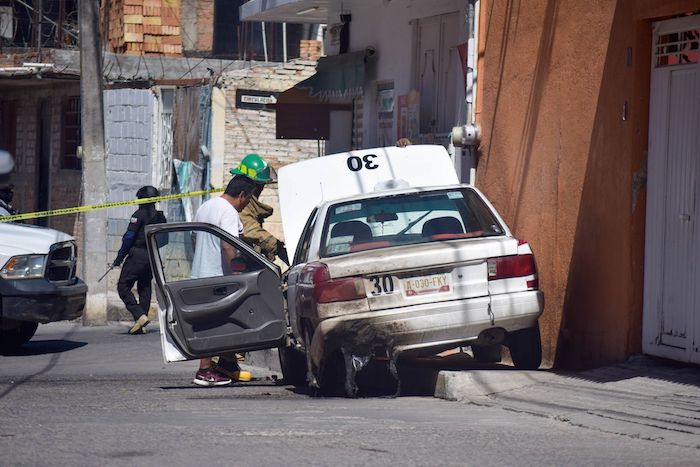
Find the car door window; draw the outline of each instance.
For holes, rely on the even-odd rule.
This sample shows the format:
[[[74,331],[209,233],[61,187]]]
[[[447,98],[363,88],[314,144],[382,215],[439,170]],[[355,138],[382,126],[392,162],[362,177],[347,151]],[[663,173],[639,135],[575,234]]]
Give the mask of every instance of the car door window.
[[[264,263],[244,253],[229,240],[203,229],[192,229],[188,230],[161,232],[156,233],[156,241],[158,245],[166,245],[159,248],[159,257],[165,283],[201,278],[218,277],[257,271],[265,267]]]
[[[299,264],[307,261],[312,236],[316,221],[317,209],[314,209],[309,217],[302,233],[301,240],[298,245],[295,253],[294,264]]]

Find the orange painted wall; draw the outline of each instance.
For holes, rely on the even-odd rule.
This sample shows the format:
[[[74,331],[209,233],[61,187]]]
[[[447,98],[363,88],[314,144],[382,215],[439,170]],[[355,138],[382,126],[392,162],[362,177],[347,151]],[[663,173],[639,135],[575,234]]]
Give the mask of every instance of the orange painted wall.
[[[476,185],[486,193],[518,237],[530,242],[537,258],[546,304],[541,324],[545,362],[566,368],[585,368],[622,360],[641,349],[644,243],[646,152],[648,132],[649,79],[651,55],[651,22],[700,9],[700,0],[481,0],[477,113],[482,135]]]

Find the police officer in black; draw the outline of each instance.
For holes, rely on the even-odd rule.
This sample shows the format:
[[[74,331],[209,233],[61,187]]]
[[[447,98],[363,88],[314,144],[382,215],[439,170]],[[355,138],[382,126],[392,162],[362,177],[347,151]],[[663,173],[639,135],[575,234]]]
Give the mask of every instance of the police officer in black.
[[[126,259],[119,278],[117,289],[120,297],[135,319],[135,325],[129,330],[129,334],[145,333],[145,326],[149,323],[148,314],[151,298],[151,285],[152,273],[147,251],[144,229],[146,225],[167,222],[163,212],[156,210],[155,203],[146,203],[139,206],[132,216],[127,230],[122,239],[122,245],[112,266],[118,266]],[[159,196],[159,192],[154,186],[143,186],[137,192],[137,198],[141,199]],[[132,293],[132,289],[135,283],[137,284],[138,302]]]

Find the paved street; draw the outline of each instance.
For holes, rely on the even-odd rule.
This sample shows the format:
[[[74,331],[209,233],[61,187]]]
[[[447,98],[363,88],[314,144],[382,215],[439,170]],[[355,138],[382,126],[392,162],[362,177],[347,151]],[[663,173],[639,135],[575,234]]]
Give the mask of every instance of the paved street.
[[[692,367],[652,371],[654,377],[619,379],[611,390],[595,384],[614,381],[610,374],[592,373],[577,378],[538,371],[524,384],[521,372],[490,368],[440,374],[441,391],[457,401],[446,401],[428,395],[393,398],[376,397],[353,400],[337,398],[316,398],[275,382],[273,372],[252,367],[256,381],[225,388],[200,388],[190,384],[197,363],[162,364],[158,332],[129,337],[126,324],[87,328],[64,323],[41,325],[37,334],[21,354],[0,357],[0,465],[387,465],[700,465],[700,442],[696,433],[700,422],[698,370]],[[649,384],[659,396],[654,411],[668,413],[684,421],[686,432],[682,438],[633,436],[626,422],[607,417],[605,426],[596,427],[593,419],[613,407],[606,403],[613,389],[619,394],[647,394]],[[646,410],[640,395],[635,411]],[[598,409],[596,400],[604,403],[606,411]],[[576,396],[578,380],[583,392]]]

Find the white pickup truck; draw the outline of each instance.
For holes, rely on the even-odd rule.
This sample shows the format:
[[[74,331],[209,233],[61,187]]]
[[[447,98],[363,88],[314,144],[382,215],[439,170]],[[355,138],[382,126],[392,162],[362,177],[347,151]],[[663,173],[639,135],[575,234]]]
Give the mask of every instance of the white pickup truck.
[[[11,223],[0,223],[0,317],[0,351],[6,352],[15,350],[30,340],[36,331],[38,324],[78,318],[82,315],[86,299],[87,285],[76,276],[76,266],[77,248],[73,237],[59,231],[47,228]]]

